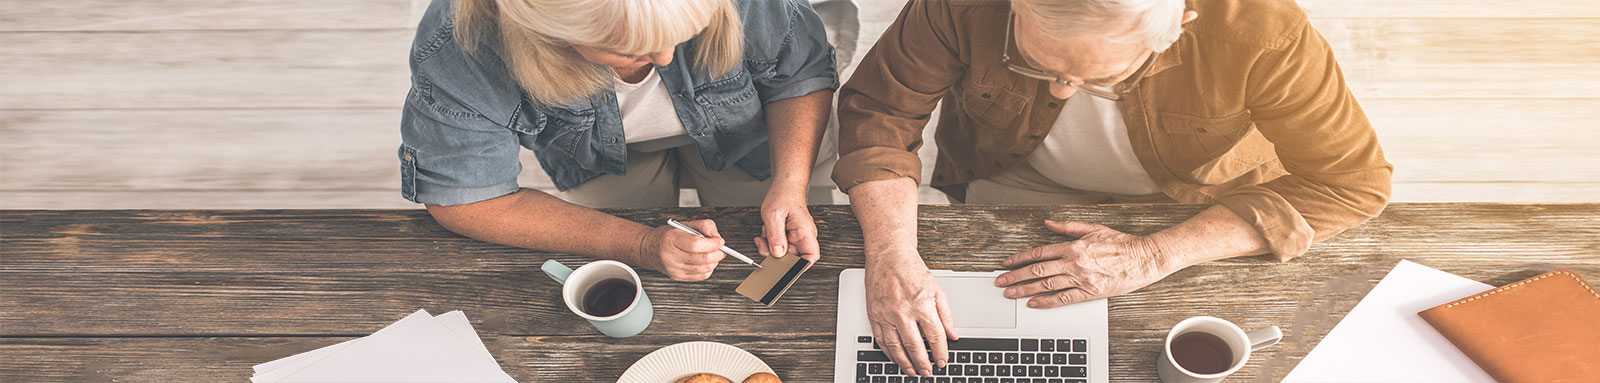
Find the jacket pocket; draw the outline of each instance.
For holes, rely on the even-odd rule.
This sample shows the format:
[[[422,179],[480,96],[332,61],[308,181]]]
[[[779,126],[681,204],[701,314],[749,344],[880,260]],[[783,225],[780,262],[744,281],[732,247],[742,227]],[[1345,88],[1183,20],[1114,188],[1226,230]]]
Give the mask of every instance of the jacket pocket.
[[[961,99],[961,106],[972,119],[984,126],[991,128],[1004,128],[1012,125],[1020,118],[1022,111],[1030,100],[1026,97],[1008,88],[991,85],[972,83],[967,86]]]
[[[1186,140],[1207,154],[1215,156],[1228,152],[1249,133],[1253,131],[1253,123],[1247,110],[1220,117],[1207,117],[1173,112],[1161,111],[1159,115],[1159,124],[1162,131],[1175,136],[1179,141]]]
[[[701,107],[712,126],[720,133],[732,135],[738,135],[764,130],[765,126],[763,105],[759,101],[749,73],[745,68],[740,67],[714,81],[694,87],[695,101]]]

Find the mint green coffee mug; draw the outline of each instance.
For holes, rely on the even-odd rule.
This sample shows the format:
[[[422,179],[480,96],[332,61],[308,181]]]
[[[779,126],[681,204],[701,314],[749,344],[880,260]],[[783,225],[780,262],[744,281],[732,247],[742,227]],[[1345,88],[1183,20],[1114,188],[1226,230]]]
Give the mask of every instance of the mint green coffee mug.
[[[588,321],[605,335],[617,338],[631,337],[645,330],[653,319],[653,306],[644,292],[640,278],[634,270],[621,262],[606,260],[591,262],[574,270],[554,260],[549,260],[540,267],[549,277],[562,285],[563,298],[569,310]]]

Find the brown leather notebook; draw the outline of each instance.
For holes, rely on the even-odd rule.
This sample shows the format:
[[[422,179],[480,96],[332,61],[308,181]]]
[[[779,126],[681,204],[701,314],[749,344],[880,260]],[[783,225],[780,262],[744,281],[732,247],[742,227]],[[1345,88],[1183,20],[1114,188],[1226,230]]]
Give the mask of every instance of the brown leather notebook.
[[[1571,271],[1557,270],[1419,312],[1420,316],[1495,379],[1502,382],[1600,382],[1600,293]]]

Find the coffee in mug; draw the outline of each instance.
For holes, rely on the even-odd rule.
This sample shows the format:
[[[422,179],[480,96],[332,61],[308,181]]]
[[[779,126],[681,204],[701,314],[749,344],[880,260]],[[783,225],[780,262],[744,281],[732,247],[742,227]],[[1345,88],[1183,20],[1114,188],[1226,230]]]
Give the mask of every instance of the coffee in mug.
[[[628,308],[634,302],[636,287],[630,280],[618,278],[611,278],[596,283],[587,289],[582,299],[583,303],[582,308],[585,313],[597,317],[607,317],[615,315]]]
[[[1226,341],[1215,335],[1206,332],[1194,331],[1178,335],[1173,340],[1171,346],[1171,354],[1176,363],[1185,370],[1204,375],[1224,372],[1233,365],[1233,352]]]
[[[1163,343],[1162,354],[1156,364],[1158,375],[1164,383],[1216,383],[1242,368],[1249,358],[1251,352],[1267,347],[1278,342],[1282,336],[1280,329],[1275,326],[1271,326],[1247,333],[1231,322],[1216,317],[1201,316],[1185,319],[1174,326]]]

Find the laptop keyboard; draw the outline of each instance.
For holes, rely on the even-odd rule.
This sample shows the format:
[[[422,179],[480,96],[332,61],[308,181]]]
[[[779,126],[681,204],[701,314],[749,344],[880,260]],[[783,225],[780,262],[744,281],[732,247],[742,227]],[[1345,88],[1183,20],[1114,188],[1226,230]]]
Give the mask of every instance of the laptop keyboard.
[[[859,336],[857,340],[858,349],[855,382],[860,383],[1087,383],[1087,339],[1045,339],[977,338],[964,337],[957,341],[948,341],[949,357],[946,368],[934,367],[932,377],[916,377],[902,371],[878,346],[871,336]]]

